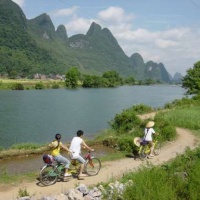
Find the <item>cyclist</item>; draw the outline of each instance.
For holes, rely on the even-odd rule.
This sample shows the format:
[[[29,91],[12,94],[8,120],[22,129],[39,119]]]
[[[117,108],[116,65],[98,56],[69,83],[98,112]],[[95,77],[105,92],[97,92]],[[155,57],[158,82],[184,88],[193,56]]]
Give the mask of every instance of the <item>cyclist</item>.
[[[90,151],[94,151],[94,149],[90,148],[85,142],[82,138],[84,133],[82,130],[78,130],[77,132],[77,136],[73,137],[72,141],[71,142],[70,148],[69,148],[71,152],[72,152],[70,156],[71,156],[71,159],[74,159],[79,160],[77,161],[81,163],[79,174],[78,177],[80,179],[82,179],[80,178],[85,176],[87,175],[83,174],[83,172],[85,160],[80,154],[81,154],[81,147],[88,149]]]
[[[62,163],[65,165],[65,172],[64,176],[67,177],[71,176],[72,175],[68,173],[68,169],[70,165],[70,161],[66,158],[60,154],[60,150],[61,148],[69,152],[71,151],[66,147],[64,146],[60,140],[61,140],[61,134],[57,133],[55,136],[55,140],[49,145],[52,149],[51,154],[53,157],[55,161]]]
[[[155,124],[155,122],[153,121],[149,121],[146,125],[144,132],[144,135],[143,140],[147,142],[150,146],[150,153],[149,158],[151,158],[155,155],[153,154],[154,146],[152,136],[153,134],[157,134],[153,128]]]

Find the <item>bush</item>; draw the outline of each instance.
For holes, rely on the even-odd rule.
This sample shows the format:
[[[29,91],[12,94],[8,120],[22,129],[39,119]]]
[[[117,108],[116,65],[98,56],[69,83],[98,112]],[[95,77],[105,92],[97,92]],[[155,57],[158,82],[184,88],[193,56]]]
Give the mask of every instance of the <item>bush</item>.
[[[35,88],[36,89],[44,89],[45,88],[43,83],[36,83]]]
[[[18,191],[18,197],[20,198],[21,197],[25,197],[30,196],[29,192],[28,192],[26,187],[22,189],[20,188]]]
[[[124,110],[123,110],[121,114],[116,114],[113,121],[111,122],[110,123],[111,127],[118,132],[123,133],[127,133],[127,132],[132,130],[134,126],[135,126],[139,125],[141,121],[137,115],[136,114],[133,108],[128,109]]]
[[[129,137],[124,135],[123,137],[119,138],[117,142],[118,148],[120,151],[131,152],[133,151],[133,139],[130,135]]]
[[[59,89],[59,85],[55,83],[52,85],[52,89]]]
[[[156,127],[159,127],[155,131],[159,133],[159,140],[164,141],[170,141],[176,138],[176,129],[172,123],[168,119],[164,118],[162,114],[157,114],[159,115],[156,115],[154,120],[155,120]]]
[[[19,83],[15,83],[12,87],[12,90],[24,90],[24,88],[23,84]]]
[[[155,110],[153,108],[144,104],[137,104],[139,105],[135,105],[130,108],[130,109],[134,111],[138,114],[142,114],[150,112],[153,112]]]

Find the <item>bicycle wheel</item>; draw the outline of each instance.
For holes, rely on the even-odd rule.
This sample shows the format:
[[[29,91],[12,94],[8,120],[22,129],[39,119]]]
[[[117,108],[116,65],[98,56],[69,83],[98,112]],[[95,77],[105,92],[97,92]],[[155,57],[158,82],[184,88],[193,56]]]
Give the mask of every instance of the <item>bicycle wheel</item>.
[[[55,183],[56,183],[56,182],[58,178],[58,170],[54,168],[56,167],[52,165],[47,165],[45,166],[44,166],[40,172],[40,174],[39,178],[41,183],[46,186],[51,185]]]
[[[88,176],[93,176],[98,174],[101,168],[101,163],[99,159],[97,158],[91,158],[91,159],[86,161],[85,166],[85,170],[86,174],[90,175]]]
[[[146,153],[147,151],[148,146],[146,145],[142,146],[141,146],[139,150],[139,154],[138,152],[139,156],[139,157],[142,161],[146,159],[148,154]]]
[[[161,150],[161,143],[160,142],[156,142],[154,148],[154,153],[156,156],[160,154]]]

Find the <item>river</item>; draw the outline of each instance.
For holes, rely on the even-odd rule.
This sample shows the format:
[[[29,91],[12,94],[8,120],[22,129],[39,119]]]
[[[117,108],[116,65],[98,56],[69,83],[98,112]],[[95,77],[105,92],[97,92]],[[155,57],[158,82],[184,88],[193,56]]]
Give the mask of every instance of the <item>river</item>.
[[[109,127],[108,122],[114,118],[115,114],[119,113],[124,109],[128,108],[134,105],[142,103],[156,108],[162,107],[167,103],[176,99],[180,99],[184,96],[185,90],[179,86],[165,85],[155,85],[153,86],[123,86],[115,88],[94,88],[86,89],[82,88],[73,90],[67,89],[32,90],[16,91],[0,91],[0,114],[1,118],[0,123],[0,134],[1,138],[0,143],[1,147],[7,148],[16,143],[23,143],[30,142],[42,144],[47,143],[54,138],[55,133],[62,133],[62,141],[70,141],[79,129],[84,130],[86,138],[94,138],[98,133],[100,131]]]

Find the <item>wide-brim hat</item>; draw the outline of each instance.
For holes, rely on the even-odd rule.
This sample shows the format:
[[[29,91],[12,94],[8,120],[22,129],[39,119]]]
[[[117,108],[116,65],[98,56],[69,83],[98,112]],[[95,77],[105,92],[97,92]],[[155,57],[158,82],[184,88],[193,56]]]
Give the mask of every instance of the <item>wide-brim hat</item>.
[[[141,139],[140,137],[135,137],[133,141],[135,145],[139,147],[141,144],[140,145]]]
[[[146,124],[146,128],[150,128],[154,126],[155,124],[155,122],[154,121],[150,121]]]

